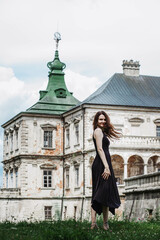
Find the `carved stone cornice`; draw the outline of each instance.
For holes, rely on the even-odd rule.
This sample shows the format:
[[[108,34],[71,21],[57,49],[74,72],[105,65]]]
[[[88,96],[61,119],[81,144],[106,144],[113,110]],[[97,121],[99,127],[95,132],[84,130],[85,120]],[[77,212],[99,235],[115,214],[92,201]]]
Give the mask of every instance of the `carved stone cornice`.
[[[53,124],[47,123],[45,124],[40,125],[40,127],[44,130],[52,130],[57,129],[57,127],[56,123]]]
[[[45,163],[39,166],[41,167],[39,168],[44,169],[57,169],[57,166],[55,164]]]

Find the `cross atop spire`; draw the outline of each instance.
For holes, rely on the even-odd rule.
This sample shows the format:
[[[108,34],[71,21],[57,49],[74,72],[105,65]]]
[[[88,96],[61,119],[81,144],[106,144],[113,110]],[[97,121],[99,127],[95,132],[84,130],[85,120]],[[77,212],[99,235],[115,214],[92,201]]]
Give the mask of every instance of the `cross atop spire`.
[[[54,35],[54,39],[56,42],[56,50],[58,50],[58,44],[61,39],[61,36],[59,32],[55,32]]]

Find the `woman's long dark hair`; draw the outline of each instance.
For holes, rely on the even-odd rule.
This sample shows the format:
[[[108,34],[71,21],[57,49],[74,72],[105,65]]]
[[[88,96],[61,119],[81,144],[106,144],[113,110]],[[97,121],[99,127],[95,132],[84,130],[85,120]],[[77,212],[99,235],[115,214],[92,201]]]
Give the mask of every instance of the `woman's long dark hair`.
[[[109,116],[103,111],[98,111],[95,116],[94,119],[93,123],[93,127],[94,131],[98,126],[99,128],[98,123],[99,116],[102,115],[100,114],[104,115],[105,119],[106,119],[106,123],[104,127],[102,128],[101,128],[103,132],[105,132],[108,137],[111,138],[119,138],[121,137],[121,133],[119,133],[119,132],[115,130],[114,126],[111,124]]]

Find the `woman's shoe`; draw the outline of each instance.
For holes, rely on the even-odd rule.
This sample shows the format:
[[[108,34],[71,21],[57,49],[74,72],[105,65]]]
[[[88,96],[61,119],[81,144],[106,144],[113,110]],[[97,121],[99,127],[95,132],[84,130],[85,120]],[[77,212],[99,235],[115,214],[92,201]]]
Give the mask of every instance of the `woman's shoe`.
[[[103,228],[104,230],[108,230],[109,229],[109,225],[108,222],[104,222],[106,223],[103,223]]]
[[[98,226],[96,222],[95,222],[91,224],[91,229],[98,229]]]

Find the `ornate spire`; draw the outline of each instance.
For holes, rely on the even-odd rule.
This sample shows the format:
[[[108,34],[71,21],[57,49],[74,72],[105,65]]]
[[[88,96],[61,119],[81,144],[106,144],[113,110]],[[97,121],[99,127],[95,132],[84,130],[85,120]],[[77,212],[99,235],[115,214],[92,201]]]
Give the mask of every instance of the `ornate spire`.
[[[58,44],[61,39],[61,36],[59,32],[55,32],[54,35],[54,39],[56,42],[56,50],[58,50]]]
[[[48,68],[50,69],[49,76],[52,74],[64,74],[63,71],[64,68],[65,70],[66,64],[62,63],[59,59],[58,46],[60,39],[61,41],[61,37],[60,33],[56,32],[54,35],[54,39],[56,42],[56,46],[55,57],[53,61],[52,62],[48,62],[47,65]]]

